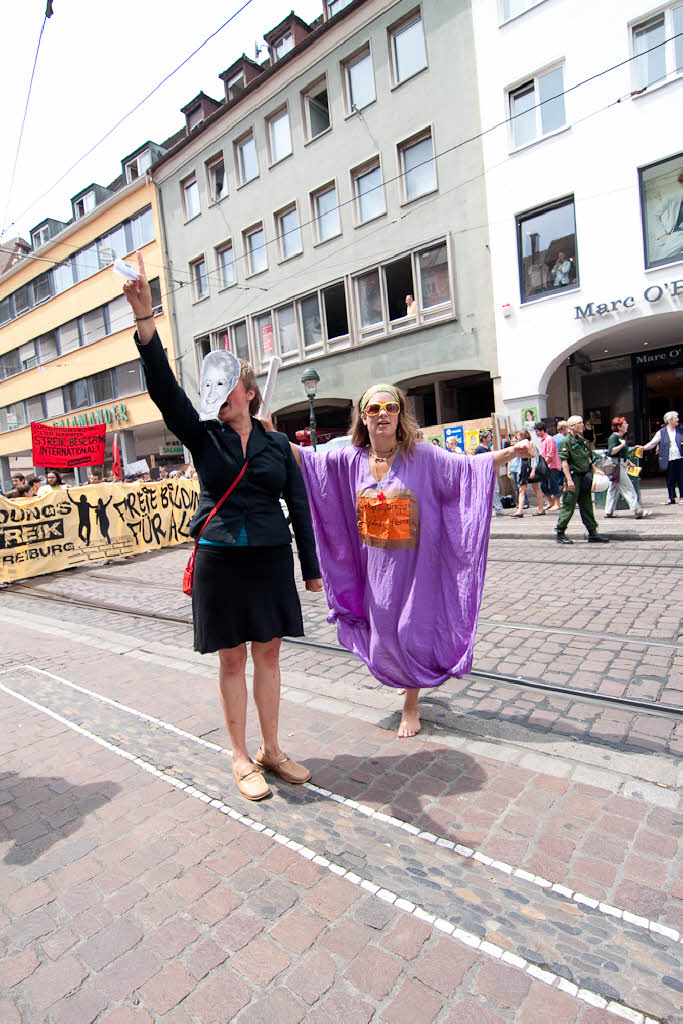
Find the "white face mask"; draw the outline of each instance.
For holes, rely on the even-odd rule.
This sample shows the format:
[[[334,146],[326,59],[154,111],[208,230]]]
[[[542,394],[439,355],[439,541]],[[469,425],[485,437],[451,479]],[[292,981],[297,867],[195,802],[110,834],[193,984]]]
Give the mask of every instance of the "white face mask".
[[[239,381],[241,367],[238,359],[234,354],[226,351],[218,350],[209,353],[204,357],[201,368],[199,393],[200,399],[200,419],[204,421],[218,418],[219,410]]]

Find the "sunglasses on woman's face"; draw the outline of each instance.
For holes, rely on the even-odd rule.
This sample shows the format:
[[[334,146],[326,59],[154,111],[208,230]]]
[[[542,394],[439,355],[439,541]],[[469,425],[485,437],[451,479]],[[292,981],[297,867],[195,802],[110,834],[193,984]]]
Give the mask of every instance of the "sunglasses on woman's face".
[[[400,409],[399,403],[395,401],[390,401],[383,403],[374,402],[368,404],[365,410],[366,414],[370,416],[377,416],[383,408],[389,415],[395,415],[399,413]]]

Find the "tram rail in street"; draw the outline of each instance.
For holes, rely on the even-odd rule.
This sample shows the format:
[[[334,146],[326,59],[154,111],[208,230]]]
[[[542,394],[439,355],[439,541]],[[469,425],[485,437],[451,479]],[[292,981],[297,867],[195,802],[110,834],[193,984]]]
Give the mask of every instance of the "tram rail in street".
[[[558,696],[571,700],[582,700],[590,704],[683,721],[683,708],[663,703],[616,696],[546,683],[515,676],[486,671],[473,670],[468,674],[475,679],[491,680],[497,683]],[[125,607],[113,603],[101,601],[88,601],[63,595],[50,594],[41,588],[22,583],[14,584],[20,593],[35,599],[111,612],[122,615],[174,623],[189,628],[192,624],[192,618]],[[351,653],[339,645],[302,638],[284,637],[284,642],[293,645],[307,647],[349,657]],[[610,634],[588,634],[584,631],[569,631],[572,635],[597,637],[604,636],[611,640],[625,640]],[[562,630],[548,628],[545,632],[561,634]],[[665,644],[670,647],[683,648],[682,644]],[[645,640],[631,642],[642,644],[651,643]],[[491,625],[514,625],[496,622]]]

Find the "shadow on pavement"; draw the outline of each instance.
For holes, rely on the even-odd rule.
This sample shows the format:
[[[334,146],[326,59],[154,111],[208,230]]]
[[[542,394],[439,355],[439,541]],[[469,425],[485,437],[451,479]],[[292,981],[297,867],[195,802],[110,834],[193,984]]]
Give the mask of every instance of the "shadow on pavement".
[[[9,772],[0,779],[0,807],[5,815],[0,822],[0,835],[4,834],[12,844],[3,857],[3,863],[10,865],[26,865],[32,863],[58,841],[65,839],[81,828],[83,819],[109,802],[122,789],[118,783],[107,781],[76,786],[64,778],[55,776],[23,776],[16,772]]]

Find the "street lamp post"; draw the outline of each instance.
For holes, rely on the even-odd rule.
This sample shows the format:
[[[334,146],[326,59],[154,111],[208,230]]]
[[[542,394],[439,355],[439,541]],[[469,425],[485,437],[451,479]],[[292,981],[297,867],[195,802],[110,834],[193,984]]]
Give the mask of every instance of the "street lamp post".
[[[311,368],[305,370],[301,377],[301,381],[304,386],[309,402],[309,419],[311,443],[314,451],[317,449],[316,424],[314,402],[318,383],[320,379],[315,369]]]

